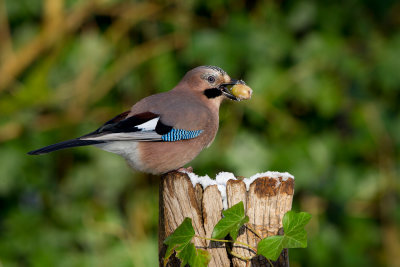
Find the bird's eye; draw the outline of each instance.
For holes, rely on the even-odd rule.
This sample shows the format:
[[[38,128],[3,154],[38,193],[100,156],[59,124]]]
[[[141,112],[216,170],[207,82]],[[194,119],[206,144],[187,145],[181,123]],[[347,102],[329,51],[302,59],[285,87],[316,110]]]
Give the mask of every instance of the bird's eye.
[[[215,77],[213,76],[209,76],[207,79],[209,83],[214,83],[215,81]]]

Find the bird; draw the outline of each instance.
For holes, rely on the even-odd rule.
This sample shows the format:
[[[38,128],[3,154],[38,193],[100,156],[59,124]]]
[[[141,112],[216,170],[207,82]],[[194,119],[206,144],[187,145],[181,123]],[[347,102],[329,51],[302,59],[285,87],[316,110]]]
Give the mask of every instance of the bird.
[[[95,131],[74,139],[61,142],[28,152],[29,155],[39,155],[66,148],[92,145],[103,150],[117,154],[125,158],[131,167],[142,172],[158,175],[181,169],[198,155],[204,148],[209,147],[215,138],[219,127],[219,110],[221,102],[225,99],[239,101],[243,99],[234,95],[230,89],[237,84],[246,84],[241,80],[232,79],[221,67],[211,66],[199,66],[187,72],[179,82],[172,90],[148,96],[134,104],[131,109],[120,114],[108,121]],[[252,92],[249,87],[249,91],[250,97]]]

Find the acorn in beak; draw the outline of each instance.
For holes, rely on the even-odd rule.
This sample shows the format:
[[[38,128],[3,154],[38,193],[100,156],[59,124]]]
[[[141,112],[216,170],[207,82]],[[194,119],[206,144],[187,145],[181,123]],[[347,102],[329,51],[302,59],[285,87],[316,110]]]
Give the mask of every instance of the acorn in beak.
[[[239,80],[231,79],[231,82],[222,84],[219,87],[219,88],[223,94],[227,97],[232,100],[238,101],[250,99],[252,94],[252,89],[246,85],[244,81],[243,80]]]

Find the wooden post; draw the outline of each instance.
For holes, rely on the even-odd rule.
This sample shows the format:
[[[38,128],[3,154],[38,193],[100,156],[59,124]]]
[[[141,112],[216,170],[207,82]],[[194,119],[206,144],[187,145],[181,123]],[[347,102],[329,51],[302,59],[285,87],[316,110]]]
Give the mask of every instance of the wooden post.
[[[210,185],[204,188],[199,184],[193,185],[187,174],[178,172],[172,172],[162,176],[160,184],[159,227],[159,262],[162,267],[166,248],[163,242],[182,222],[185,217],[190,217],[194,228],[197,235],[210,238],[214,227],[222,216],[223,204],[222,197],[217,185]],[[238,240],[255,247],[261,239],[253,232],[254,230],[263,238],[282,232],[282,219],[285,213],[291,209],[294,187],[294,179],[285,174],[273,173],[266,173],[266,175],[255,179],[250,185],[248,191],[244,180],[228,180],[225,186],[226,192],[227,206],[230,207],[243,200],[246,214],[249,218],[249,225],[251,229],[244,227],[240,230]],[[226,243],[216,242],[195,238],[193,240],[196,247],[205,249],[213,256],[208,266],[236,266],[246,266],[246,261],[233,257],[227,250]],[[268,262],[264,257],[255,255],[250,249],[235,244],[231,250],[236,254],[246,257],[252,257],[251,266],[269,266]],[[274,267],[281,266],[289,266],[288,251],[284,250],[277,261],[273,263]],[[181,266],[178,259],[172,257],[167,266]]]

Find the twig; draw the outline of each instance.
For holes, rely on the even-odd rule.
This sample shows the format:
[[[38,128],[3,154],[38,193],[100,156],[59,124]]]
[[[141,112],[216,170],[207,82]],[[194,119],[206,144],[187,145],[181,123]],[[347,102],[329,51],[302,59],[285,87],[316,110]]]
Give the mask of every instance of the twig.
[[[196,235],[195,237],[207,240],[218,242],[232,243],[242,245],[247,247],[254,251],[256,253],[257,253],[257,249],[250,245],[242,242],[231,240],[225,240],[209,238],[204,237]]]
[[[259,232],[251,226],[249,225],[251,224],[247,223],[244,225],[258,237],[261,239],[263,239],[261,235],[260,233],[259,235]]]
[[[231,251],[229,253],[233,256],[243,260],[246,261],[246,266],[247,264],[248,263],[249,263],[251,259],[250,257],[245,257],[235,253]]]
[[[45,51],[50,48],[67,34],[74,32],[91,13],[96,2],[95,0],[92,0],[80,5],[67,16],[62,19],[65,22],[64,27],[56,28],[52,28],[48,30],[44,30],[26,45],[14,54],[5,58],[0,68],[0,92],[12,84],[15,78],[16,78],[35,60]]]
[[[128,4],[124,4],[123,7],[115,11],[118,18],[106,31],[105,36],[111,40],[115,44],[136,24],[144,19],[149,17],[153,17],[162,9],[159,5],[152,3],[143,2],[143,3]]]
[[[14,53],[13,50],[12,40],[11,38],[7,12],[6,8],[6,4],[4,0],[0,0],[0,41],[1,39],[0,46],[0,63],[6,56],[12,57]]]
[[[93,103],[102,98],[112,87],[116,83],[130,71],[133,67],[138,65],[143,62],[168,51],[175,49],[181,45],[184,40],[184,36],[176,33],[173,33],[145,43],[135,47],[114,63],[104,75],[103,74],[91,88],[96,88],[90,97],[90,101]]]

